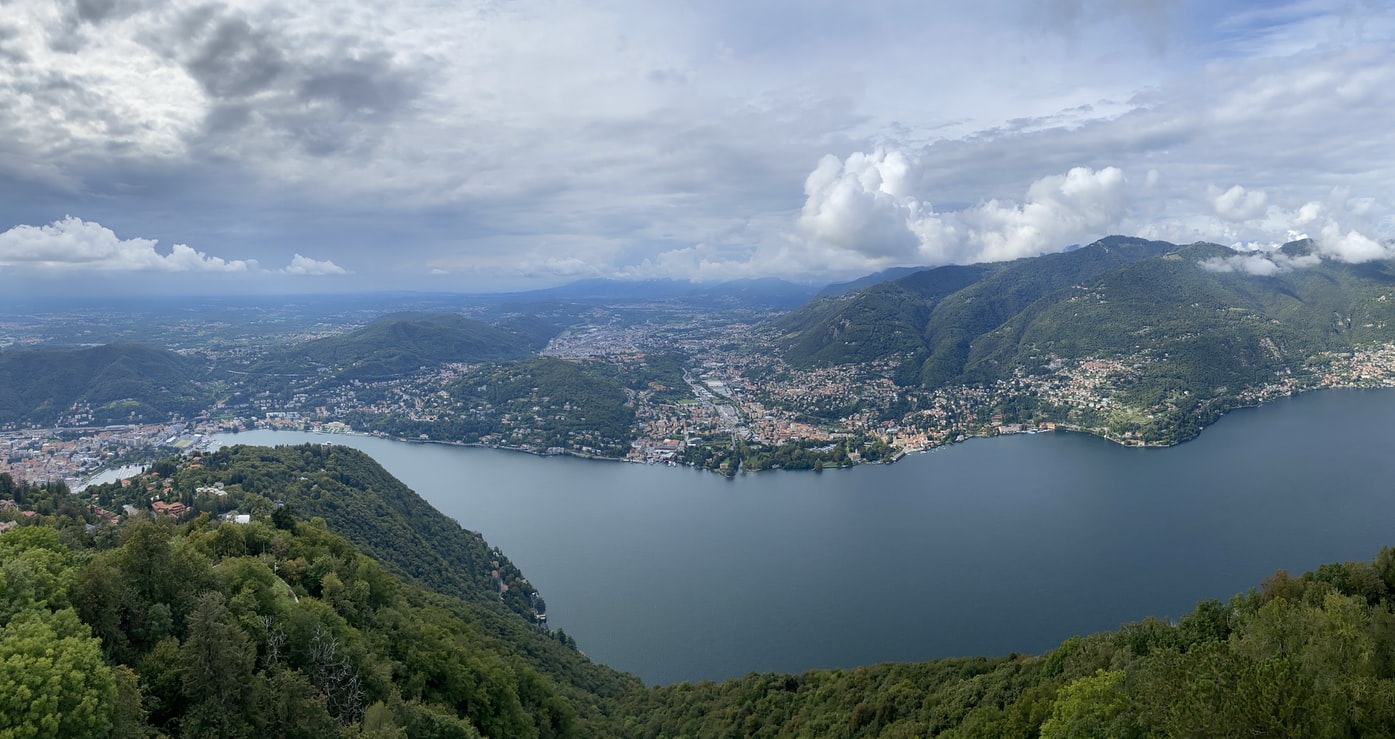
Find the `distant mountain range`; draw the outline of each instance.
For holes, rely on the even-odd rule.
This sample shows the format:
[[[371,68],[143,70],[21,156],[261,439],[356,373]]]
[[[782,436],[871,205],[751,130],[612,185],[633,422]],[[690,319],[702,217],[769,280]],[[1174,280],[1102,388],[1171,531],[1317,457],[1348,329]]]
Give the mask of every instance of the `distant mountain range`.
[[[545,345],[559,330],[556,326],[532,317],[518,317],[491,324],[454,314],[428,314],[408,313],[387,316],[354,331],[297,345],[261,363],[256,371],[268,373],[304,373],[327,372],[342,379],[378,379],[406,375],[426,368],[454,362],[473,363],[514,360],[530,356]]]

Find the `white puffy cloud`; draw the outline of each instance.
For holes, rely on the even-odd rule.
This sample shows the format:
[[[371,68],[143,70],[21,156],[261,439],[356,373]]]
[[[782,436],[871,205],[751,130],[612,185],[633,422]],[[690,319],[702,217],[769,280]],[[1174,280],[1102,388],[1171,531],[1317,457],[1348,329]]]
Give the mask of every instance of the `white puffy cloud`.
[[[1372,218],[1372,201],[1368,198],[1352,198],[1343,188],[1333,190],[1326,203],[1314,201],[1303,204],[1291,217],[1292,230],[1316,233],[1312,237],[1317,251],[1322,257],[1348,263],[1362,263],[1395,257],[1395,247],[1389,242],[1382,242],[1370,235],[1376,227]]]
[[[1343,262],[1354,263],[1361,263],[1392,258],[1395,254],[1395,249],[1389,244],[1383,244],[1368,236],[1355,230],[1344,230],[1334,220],[1325,224],[1319,235],[1315,240],[1321,253]]]
[[[1114,167],[1106,167],[1097,171],[1082,167],[1074,167],[1065,174],[1041,178],[1030,186],[1025,203],[1020,205],[992,200],[976,208],[970,208],[957,215],[967,227],[965,240],[969,248],[970,261],[998,261],[1059,251],[1092,236],[1102,236],[1127,213],[1128,199],[1123,171]],[[938,254],[930,252],[930,263],[943,263]]]
[[[1121,169],[1074,167],[1064,174],[1042,177],[1031,184],[1022,203],[995,199],[962,210],[940,213],[915,194],[913,186],[923,167],[896,150],[877,149],[870,153],[855,152],[843,160],[825,155],[805,181],[806,200],[798,222],[800,235],[807,239],[811,255],[827,260],[834,254],[863,256],[868,267],[902,264],[930,265],[998,261],[1059,251],[1087,237],[1103,235],[1128,212],[1127,182]]]
[[[1257,218],[1265,214],[1267,196],[1264,191],[1248,191],[1240,184],[1223,191],[1211,184],[1207,192],[1208,198],[1215,213],[1226,220],[1241,222]]]
[[[245,272],[257,268],[256,260],[227,260],[200,252],[184,244],[175,244],[167,255],[156,250],[157,240],[141,238],[121,239],[112,230],[95,223],[69,216],[44,226],[18,225],[0,234],[0,265],[11,267],[30,267],[53,270],[195,272]]]
[[[285,274],[306,276],[315,275],[341,275],[348,274],[348,271],[330,260],[316,260],[297,253],[293,257],[291,263],[282,270]]]
[[[1247,220],[1252,230],[1270,238],[1269,242],[1238,243],[1233,246],[1253,252],[1206,260],[1199,264],[1204,269],[1215,272],[1239,272],[1266,276],[1314,266],[1324,259],[1347,263],[1361,263],[1395,258],[1395,243],[1380,240],[1372,235],[1378,227],[1376,216],[1379,211],[1373,198],[1351,196],[1349,190],[1341,187],[1332,189],[1324,201],[1308,201],[1294,208],[1284,208],[1273,205],[1264,206],[1262,216],[1257,212],[1263,201],[1257,201],[1239,185],[1223,193],[1214,188],[1207,192],[1212,202],[1225,201],[1228,205],[1217,205],[1216,212],[1225,219],[1227,207],[1233,207],[1233,212],[1245,211],[1246,218],[1229,220]],[[1290,257],[1274,250],[1278,244],[1271,239],[1282,234],[1286,240],[1312,239],[1312,253],[1301,257]]]
[[[69,216],[44,226],[18,225],[0,234],[0,267],[59,272],[239,273],[266,273],[254,259],[231,260],[209,255],[184,244],[174,244],[167,254],[157,249],[158,241],[139,237],[122,239],[113,231],[96,222]],[[343,275],[349,272],[330,260],[316,260],[296,253],[287,267],[275,271],[288,275]]]
[[[908,179],[910,164],[901,152],[878,149],[869,154],[858,152],[841,161],[833,155],[824,156],[806,179],[804,189],[806,197],[798,225],[812,239],[835,248],[857,252],[872,258],[912,259],[921,244],[914,230],[916,223],[921,220],[919,203],[909,194]]]

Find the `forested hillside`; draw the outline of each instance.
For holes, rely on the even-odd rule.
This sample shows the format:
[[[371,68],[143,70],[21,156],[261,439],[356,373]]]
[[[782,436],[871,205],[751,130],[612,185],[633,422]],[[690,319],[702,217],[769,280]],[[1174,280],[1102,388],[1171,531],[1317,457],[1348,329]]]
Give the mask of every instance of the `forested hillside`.
[[[596,362],[569,361],[551,357],[540,357],[474,368],[447,385],[416,418],[365,413],[348,414],[346,420],[355,428],[379,431],[402,438],[487,444],[540,452],[558,449],[605,457],[624,457],[634,436],[635,413],[622,380],[612,367]],[[667,360],[661,355],[655,363]]]
[[[1224,246],[1203,243],[1184,246],[1112,236],[1079,250],[1000,264],[932,269],[883,283],[849,295],[819,299],[774,324],[784,334],[785,359],[798,366],[863,362],[902,356],[902,380],[931,388],[953,383],[986,383],[1010,377],[1018,369],[1033,370],[1055,360],[1130,358],[1157,364],[1139,379],[1156,393],[1180,387],[1204,392],[1212,387],[1260,382],[1281,371],[1301,371],[1323,351],[1346,351],[1368,343],[1395,341],[1395,269],[1388,263],[1348,264],[1312,257],[1309,242],[1289,243],[1280,253],[1289,260],[1308,259],[1300,268],[1275,267],[1264,275],[1226,265],[1237,254]]]
[[[100,736],[731,737],[1385,736],[1395,721],[1395,550],[1383,549],[1373,561],[1327,565],[1295,578],[1281,571],[1230,602],[1205,601],[1175,623],[1149,619],[1110,632],[1069,639],[1045,654],[937,660],[651,687],[585,659],[564,635],[546,633],[503,607],[494,588],[478,592],[470,532],[448,562],[468,574],[458,582],[397,578],[422,551],[366,553],[367,530],[340,537],[327,517],[307,517],[298,505],[347,521],[366,515],[386,516],[448,548],[450,536],[419,509],[419,500],[356,451],[307,447],[269,449],[245,447],[199,459],[163,462],[128,486],[112,485],[78,497],[61,485],[29,486],[0,474],[0,734],[19,736]],[[106,509],[153,496],[189,501],[182,523],[138,514],[116,524]],[[251,514],[247,524],[222,519],[220,512],[234,506]]]
[[[0,426],[7,424],[55,425],[60,423],[94,425],[141,422],[156,423],[168,420],[172,413],[190,417],[209,405],[209,398],[199,382],[208,373],[204,362],[165,350],[130,344],[114,344],[82,349],[11,349],[0,351]]]
[[[65,737],[204,736],[553,737],[608,736],[607,696],[638,687],[633,679],[594,667],[595,682],[564,682],[585,659],[557,639],[509,624],[497,630],[499,613],[398,580],[346,540],[328,531],[322,519],[304,522],[285,515],[238,525],[201,516],[182,526],[163,518],[125,523],[118,539],[84,540],[61,515],[0,534],[0,735]]]
[[[225,495],[204,501],[215,514],[237,507],[269,516],[282,502],[303,517],[323,517],[330,529],[344,536],[396,574],[415,579],[436,591],[474,602],[504,602],[511,610],[532,620],[546,611],[535,599],[536,592],[503,553],[489,546],[478,532],[468,531],[433,507],[362,452],[348,447],[311,445],[268,447],[231,446],[201,457],[197,467],[186,467],[170,476],[170,495],[196,506],[200,504],[198,489],[217,485]],[[120,495],[115,489],[98,489],[97,495]]]
[[[990,391],[990,410],[1013,422],[1054,423],[1136,443],[1171,444],[1190,438],[1229,409],[1316,387],[1355,384],[1384,372],[1395,345],[1395,262],[1350,264],[1318,256],[1311,241],[1294,242],[1265,257],[1214,244],[1177,245],[1122,237],[1112,237],[1073,251],[998,264],[930,269],[844,295],[820,298],[770,324],[787,362],[796,367],[889,364],[895,383],[929,392]],[[1354,363],[1346,361],[1362,351],[1368,355]]]

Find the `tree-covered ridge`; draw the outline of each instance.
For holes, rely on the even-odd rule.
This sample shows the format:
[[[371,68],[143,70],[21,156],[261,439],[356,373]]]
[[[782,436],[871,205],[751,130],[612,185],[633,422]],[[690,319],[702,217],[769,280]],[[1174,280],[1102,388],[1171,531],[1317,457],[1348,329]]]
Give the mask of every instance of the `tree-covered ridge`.
[[[264,373],[327,373],[341,380],[370,380],[397,377],[449,363],[477,363],[521,359],[542,348],[557,331],[555,326],[537,318],[515,318],[494,325],[455,314],[409,314],[387,316],[346,334],[319,339],[298,345],[257,365],[257,371]]]
[[[568,663],[585,662],[574,650],[546,636],[515,631],[493,633],[480,608],[397,580],[317,519],[307,523],[288,518],[239,524],[202,516],[180,527],[165,519],[125,524],[118,547],[76,550],[64,544],[54,528],[36,524],[5,532],[0,543],[0,735],[37,737],[166,736],[584,737],[606,735],[605,685],[583,688],[556,682],[550,671],[565,675]],[[612,673],[613,689],[637,687],[634,680]],[[531,637],[530,655],[521,646]]]
[[[624,457],[634,436],[635,414],[631,397],[615,368],[596,362],[569,361],[551,357],[537,357],[529,360],[473,368],[448,384],[411,414],[383,415],[359,412],[346,417],[353,428],[379,431],[396,436],[516,448],[543,453],[554,450],[606,457]]]
[[[219,515],[236,510],[268,518],[284,503],[303,517],[322,517],[331,528],[398,575],[414,579],[435,591],[473,602],[500,603],[533,622],[545,613],[545,605],[523,575],[497,548],[490,547],[479,533],[463,529],[460,524],[435,509],[363,452],[344,446],[307,444],[269,448],[236,445],[197,457],[191,465],[165,461],[151,468],[154,475],[137,476],[129,486],[114,483],[89,489],[101,505],[113,510],[124,504],[146,505],[151,493],[186,505],[190,511]]]
[[[192,416],[207,407],[210,397],[200,382],[208,374],[204,362],[169,351],[133,344],[114,344],[82,349],[9,349],[0,351],[0,427],[11,424],[32,425],[94,425],[166,421],[171,415]]]
[[[980,275],[965,287],[966,267],[946,267],[917,273],[848,295],[817,301],[775,323],[787,362],[801,367],[889,362],[898,384],[930,393],[976,389],[991,393],[976,423],[1037,423],[1052,422],[1122,440],[1167,444],[1189,439],[1227,409],[1388,369],[1383,357],[1356,368],[1341,364],[1354,353],[1395,348],[1395,265],[1385,262],[1355,265],[1317,258],[1308,241],[1283,246],[1284,267],[1275,266],[1268,274],[1252,274],[1226,260],[1241,259],[1228,247],[1203,243],[1182,246],[1115,236],[1070,252],[977,267]]]
[[[954,379],[961,373],[968,347],[977,337],[993,329],[1042,298],[1082,280],[1090,280],[1120,265],[1160,254],[1172,244],[1112,236],[1083,249],[1002,263],[966,266],[948,266],[918,272],[872,286],[852,294],[820,299],[775,321],[775,327],[787,334],[782,343],[787,361],[796,366],[874,362],[898,354],[908,354],[915,371],[914,382],[934,386]]]

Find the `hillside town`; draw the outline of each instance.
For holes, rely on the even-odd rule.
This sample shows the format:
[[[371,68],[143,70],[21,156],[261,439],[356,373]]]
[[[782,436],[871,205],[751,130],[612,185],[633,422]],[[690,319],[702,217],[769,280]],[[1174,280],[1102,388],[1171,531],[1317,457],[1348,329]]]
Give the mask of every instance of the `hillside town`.
[[[891,458],[973,437],[1067,429],[1091,433],[1128,445],[1165,445],[1176,441],[1162,430],[1182,406],[1218,415],[1225,410],[1317,388],[1395,386],[1395,345],[1370,346],[1351,353],[1325,355],[1303,371],[1278,374],[1270,382],[1199,400],[1179,391],[1150,407],[1129,403],[1129,381],[1156,358],[1141,356],[1067,360],[1048,356],[1039,367],[1018,367],[1011,377],[988,385],[963,385],[924,389],[894,383],[895,361],[803,369],[788,366],[773,347],[774,339],[747,321],[715,326],[678,322],[659,325],[596,325],[562,332],[541,354],[548,356],[612,366],[623,375],[658,353],[685,356],[679,388],[651,381],[647,389],[625,390],[635,420],[626,461],[680,464],[688,447],[703,444],[832,449],[837,442],[855,454],[851,440],[887,445]],[[434,423],[453,411],[446,387],[475,369],[469,364],[446,364],[405,377],[373,382],[355,380],[329,386],[293,382],[282,392],[262,390],[224,402],[197,417],[159,424],[19,429],[0,431],[0,471],[31,482],[61,481],[78,488],[95,473],[198,447],[220,432],[259,428],[310,430],[334,433],[383,432],[354,426],[348,419],[395,418]],[[553,417],[543,413],[511,419],[517,439],[530,439],[528,423],[548,424],[566,413],[565,399],[550,399],[559,404]],[[523,443],[494,443],[542,453],[593,453],[589,448],[538,447]]]

